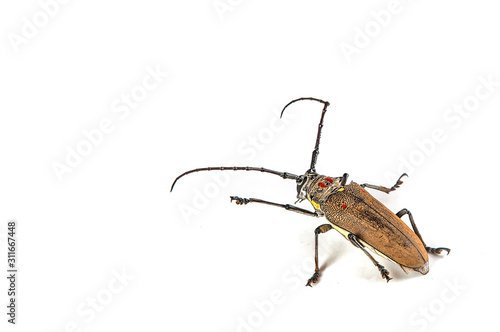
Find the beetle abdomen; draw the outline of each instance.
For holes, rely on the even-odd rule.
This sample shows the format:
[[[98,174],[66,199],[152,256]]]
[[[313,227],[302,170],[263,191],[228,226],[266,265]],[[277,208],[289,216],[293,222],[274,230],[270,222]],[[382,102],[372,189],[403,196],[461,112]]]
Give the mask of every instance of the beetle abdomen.
[[[411,268],[423,274],[428,273],[428,256],[424,246],[415,233],[396,215],[356,183],[352,182],[345,186],[344,190],[330,196],[321,205],[321,209],[330,223],[345,236],[349,233],[355,234],[363,244],[368,246],[378,254],[399,264],[403,267]]]

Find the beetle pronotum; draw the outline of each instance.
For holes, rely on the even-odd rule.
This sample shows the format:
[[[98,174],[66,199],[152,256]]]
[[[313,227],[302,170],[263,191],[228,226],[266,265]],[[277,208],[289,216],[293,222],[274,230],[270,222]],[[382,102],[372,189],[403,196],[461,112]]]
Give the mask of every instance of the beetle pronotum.
[[[315,272],[307,282],[306,287],[318,281],[320,269],[318,263],[318,235],[334,228],[356,247],[362,250],[379,270],[382,277],[388,281],[392,279],[387,269],[376,261],[367,250],[367,248],[379,255],[398,264],[407,273],[407,269],[412,269],[424,275],[428,273],[429,269],[428,257],[427,253],[438,254],[445,250],[449,255],[450,249],[442,247],[434,248],[426,246],[417,228],[412,215],[409,210],[403,209],[395,214],[367,192],[365,188],[377,190],[388,193],[397,189],[402,183],[401,178],[408,175],[402,174],[394,186],[390,188],[365,183],[360,185],[354,182],[347,183],[348,174],[338,177],[333,177],[317,174],[315,167],[319,151],[319,147],[324,117],[330,102],[310,97],[304,97],[293,100],[284,107],[281,113],[282,117],[286,108],[297,101],[310,100],[324,104],[318,128],[315,147],[312,153],[310,168],[302,175],[276,171],[260,167],[207,167],[190,170],[178,176],[172,184],[171,191],[178,180],[185,175],[195,172],[217,170],[223,171],[232,170],[258,171],[277,175],[285,179],[295,180],[297,184],[297,202],[308,200],[314,208],[314,212],[289,204],[281,204],[254,198],[243,198],[231,195],[230,199],[240,205],[245,205],[249,203],[259,203],[282,208],[309,216],[326,218],[328,223],[318,226],[315,230]],[[408,215],[413,231],[401,220],[404,215]]]

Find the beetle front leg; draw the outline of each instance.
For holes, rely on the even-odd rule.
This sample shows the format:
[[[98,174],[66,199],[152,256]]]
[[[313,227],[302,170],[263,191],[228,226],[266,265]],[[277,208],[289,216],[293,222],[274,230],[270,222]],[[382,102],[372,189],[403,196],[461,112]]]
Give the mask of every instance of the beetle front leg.
[[[313,275],[308,281],[306,285],[312,287],[311,283],[316,283],[318,280],[320,274],[318,273],[320,272],[319,268],[318,259],[318,235],[322,233],[324,233],[332,229],[333,227],[329,224],[325,224],[318,226],[315,230],[315,271]]]
[[[245,205],[249,203],[259,203],[274,206],[283,208],[287,210],[314,217],[320,217],[320,215],[316,212],[312,212],[308,210],[292,205],[288,204],[281,204],[267,201],[255,198],[243,198],[236,196],[230,196],[231,200],[232,201],[230,202],[235,201],[237,205]]]
[[[390,188],[385,187],[381,186],[374,185],[368,184],[361,184],[361,187],[366,188],[364,187],[377,190],[382,191],[388,194],[389,193],[392,191],[393,191],[400,187],[401,184],[403,184],[403,180],[402,182],[401,179],[403,176],[409,176],[405,173],[403,173],[398,179],[395,185],[394,185]]]
[[[357,247],[363,251],[378,269],[381,274],[382,278],[387,280],[387,282],[388,282],[393,279],[388,275],[390,274],[388,270],[382,265],[377,262],[369,253],[365,248],[360,242],[357,236],[352,233],[348,233],[348,238],[355,247]]]
[[[434,254],[441,254],[443,250],[448,252],[446,253],[449,254],[451,250],[451,249],[443,247],[433,248],[426,245],[415,223],[412,215],[410,211],[405,208],[404,208],[396,214],[399,218],[407,214],[410,220],[413,229],[415,233],[421,241],[425,248],[427,252]]]

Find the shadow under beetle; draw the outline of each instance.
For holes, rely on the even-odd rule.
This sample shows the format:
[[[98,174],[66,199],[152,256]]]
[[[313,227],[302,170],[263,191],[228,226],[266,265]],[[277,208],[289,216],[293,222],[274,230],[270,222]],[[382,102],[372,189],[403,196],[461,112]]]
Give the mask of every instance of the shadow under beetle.
[[[320,273],[318,262],[318,235],[334,228],[356,247],[362,250],[379,270],[382,277],[388,281],[392,279],[386,269],[374,259],[366,249],[368,248],[377,254],[396,263],[407,273],[407,268],[417,271],[424,275],[428,273],[429,269],[428,257],[427,253],[438,254],[445,250],[449,255],[450,249],[442,247],[434,248],[427,246],[417,228],[412,215],[409,210],[403,209],[395,214],[367,192],[365,188],[377,190],[388,193],[397,189],[403,183],[400,179],[408,174],[402,174],[394,186],[390,188],[365,183],[360,185],[354,182],[347,183],[348,174],[344,173],[342,177],[333,177],[317,174],[315,167],[319,151],[319,146],[324,117],[330,102],[310,97],[304,97],[292,101],[285,106],[281,113],[282,117],[286,108],[295,102],[305,100],[316,101],[324,105],[319,123],[316,141],[309,170],[302,175],[276,171],[260,167],[209,167],[193,169],[182,174],[175,179],[171,188],[171,192],[178,179],[193,172],[217,170],[256,171],[278,175],[285,179],[295,180],[297,185],[297,203],[307,199],[314,208],[314,212],[293,205],[276,203],[254,198],[243,198],[236,196],[230,196],[231,200],[240,205],[251,203],[259,203],[279,207],[291,211],[314,217],[325,217],[329,223],[321,225],[315,229],[315,272],[307,282],[306,287],[318,281]],[[404,215],[408,215],[413,231],[401,220]]]

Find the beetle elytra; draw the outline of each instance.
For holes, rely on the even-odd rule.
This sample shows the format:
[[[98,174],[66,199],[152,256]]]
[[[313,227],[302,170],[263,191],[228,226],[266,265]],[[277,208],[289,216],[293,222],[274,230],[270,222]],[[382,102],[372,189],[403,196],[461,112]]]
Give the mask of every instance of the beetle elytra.
[[[395,190],[403,183],[401,178],[408,175],[403,174],[391,188],[366,183],[361,185],[354,182],[347,183],[348,174],[346,173],[339,177],[333,177],[317,174],[315,167],[319,151],[319,147],[324,118],[329,102],[310,97],[304,97],[293,100],[284,107],[281,113],[282,117],[286,108],[297,101],[310,100],[324,104],[319,124],[315,146],[312,155],[310,168],[302,175],[276,171],[260,167],[243,167],[237,166],[207,167],[190,170],[178,176],[172,184],[171,191],[176,183],[181,177],[194,172],[215,170],[256,171],[277,175],[285,179],[295,180],[297,185],[297,202],[308,200],[312,205],[315,211],[310,211],[291,204],[281,204],[254,198],[243,198],[236,196],[230,196],[231,201],[239,205],[245,205],[249,203],[259,203],[277,207],[309,216],[326,218],[328,223],[318,226],[315,230],[315,270],[311,278],[307,282],[306,286],[316,283],[320,275],[318,260],[318,235],[334,228],[356,247],[363,251],[378,269],[382,277],[388,281],[392,279],[386,268],[373,258],[367,249],[397,264],[407,273],[407,269],[414,270],[424,275],[429,272],[429,262],[428,253],[440,254],[445,250],[449,255],[450,249],[443,247],[433,248],[426,245],[416,226],[411,211],[403,209],[395,214],[367,192],[367,188],[389,193]],[[413,231],[401,219],[404,215],[408,215]]]

